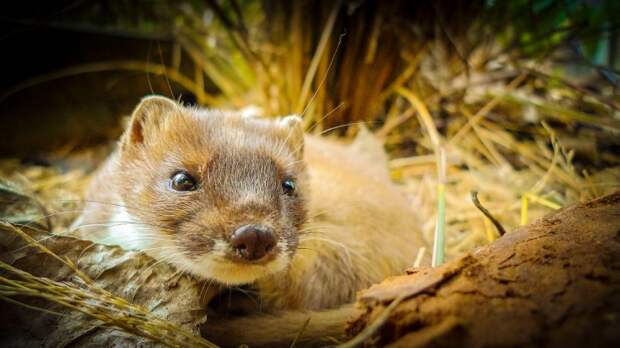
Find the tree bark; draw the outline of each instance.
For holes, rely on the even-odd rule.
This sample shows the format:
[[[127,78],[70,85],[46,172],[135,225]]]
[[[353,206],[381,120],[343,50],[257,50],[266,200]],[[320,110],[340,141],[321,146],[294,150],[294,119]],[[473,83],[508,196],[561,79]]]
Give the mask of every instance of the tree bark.
[[[389,313],[385,322],[364,342],[364,346],[418,347],[620,347],[620,191],[598,200],[564,209],[548,216],[537,222],[506,234],[495,242],[438,268],[413,270],[407,275],[390,278],[360,293],[358,304],[365,313],[349,324],[347,331],[350,336],[357,335],[374,322],[393,301],[400,301]]]

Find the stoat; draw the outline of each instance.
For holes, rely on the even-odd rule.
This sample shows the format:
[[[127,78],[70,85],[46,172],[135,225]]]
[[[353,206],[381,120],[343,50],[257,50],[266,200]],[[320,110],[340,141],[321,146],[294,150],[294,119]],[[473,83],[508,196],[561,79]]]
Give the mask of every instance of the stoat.
[[[209,323],[204,334],[217,343],[232,346],[242,343],[264,345],[289,344],[308,317],[312,317],[304,336],[311,340],[321,336],[337,335],[353,309],[351,305],[357,291],[411,266],[419,249],[424,243],[414,211],[408,198],[391,182],[384,162],[350,145],[342,145],[317,137],[304,134],[302,120],[298,116],[264,119],[228,112],[184,106],[165,97],[151,96],[143,99],[136,108],[116,150],[96,173],[86,194],[84,211],[74,225],[82,238],[143,251],[197,277],[224,285],[250,284],[257,289],[262,311],[269,313]]]

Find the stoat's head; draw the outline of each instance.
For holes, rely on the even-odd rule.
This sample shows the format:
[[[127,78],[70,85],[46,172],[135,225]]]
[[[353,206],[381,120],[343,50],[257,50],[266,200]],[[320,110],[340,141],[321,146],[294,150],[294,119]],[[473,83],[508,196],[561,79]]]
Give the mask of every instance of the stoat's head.
[[[283,270],[288,264],[297,247],[299,230],[305,221],[306,173],[302,157],[304,138],[301,119],[295,115],[277,119],[260,119],[212,110],[189,108],[163,97],[146,97],[134,110],[130,123],[120,142],[119,158],[121,170],[116,177],[126,211],[140,228],[134,229],[150,242],[145,247],[154,256],[171,263],[196,275],[229,284],[247,283],[269,274]]]

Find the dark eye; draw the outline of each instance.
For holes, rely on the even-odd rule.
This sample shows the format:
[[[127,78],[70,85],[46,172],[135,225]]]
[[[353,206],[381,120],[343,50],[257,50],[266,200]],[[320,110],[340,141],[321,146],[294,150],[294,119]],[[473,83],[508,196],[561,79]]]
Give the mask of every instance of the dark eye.
[[[170,179],[170,186],[173,190],[178,191],[192,191],[196,189],[196,181],[191,175],[186,172],[178,172],[174,174]]]
[[[285,179],[282,183],[282,187],[285,194],[290,195],[291,195],[295,192],[296,186],[296,184],[294,180],[292,179]]]

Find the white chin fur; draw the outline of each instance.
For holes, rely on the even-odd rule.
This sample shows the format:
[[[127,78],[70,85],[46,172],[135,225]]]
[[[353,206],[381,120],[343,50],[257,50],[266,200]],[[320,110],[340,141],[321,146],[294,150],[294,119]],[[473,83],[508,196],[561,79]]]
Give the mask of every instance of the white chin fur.
[[[285,269],[290,261],[289,257],[286,253],[280,252],[273,261],[262,265],[235,263],[224,258],[225,251],[227,247],[225,242],[221,241],[216,241],[213,251],[197,260],[182,260],[180,266],[192,273],[200,277],[214,280],[227,285],[238,285],[251,283],[265,276],[279,272]],[[284,250],[279,242],[278,249]]]
[[[206,258],[187,267],[189,271],[205,278],[212,279],[227,285],[239,285],[251,283],[263,277],[283,270],[288,263],[287,256],[280,254],[272,261],[264,265],[238,264],[229,261],[219,262]]]
[[[151,230],[150,226],[143,224],[122,206],[117,207],[107,227],[107,232],[104,238],[98,238],[94,241],[102,244],[119,246],[127,250],[147,250],[152,247],[155,241],[152,236],[157,236],[156,232]]]

